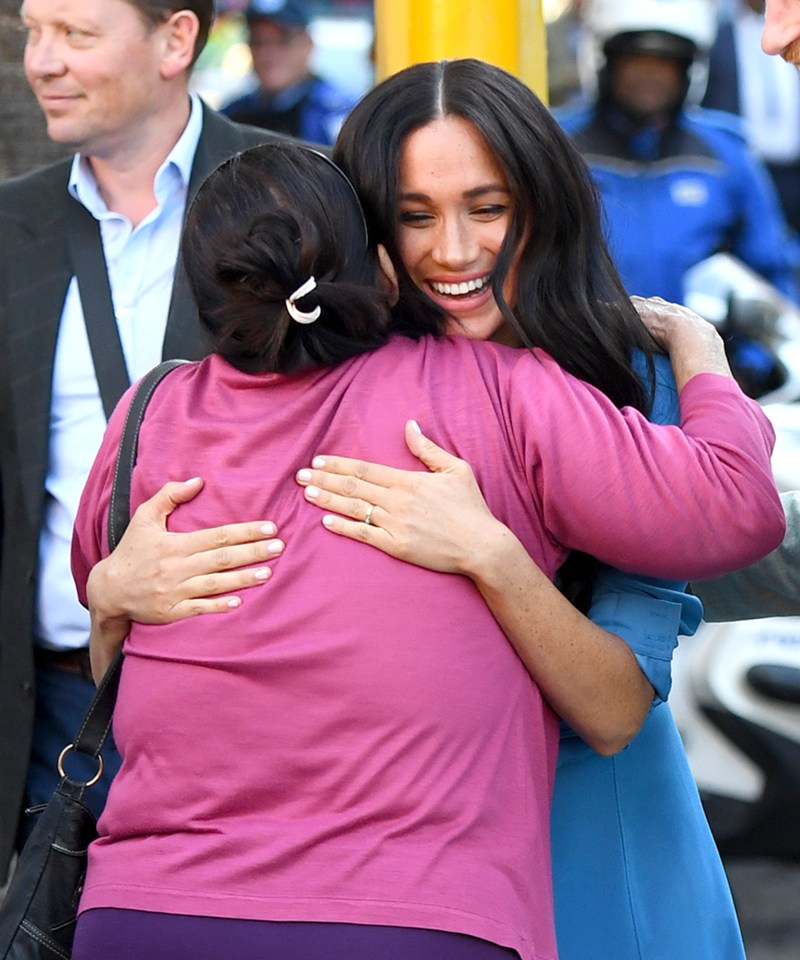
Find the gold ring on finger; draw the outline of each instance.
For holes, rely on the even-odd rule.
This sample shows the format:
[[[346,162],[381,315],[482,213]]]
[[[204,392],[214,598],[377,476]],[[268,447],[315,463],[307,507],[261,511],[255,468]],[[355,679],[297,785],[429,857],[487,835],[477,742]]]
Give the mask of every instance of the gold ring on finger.
[[[363,522],[367,525],[371,525],[371,518],[374,508],[375,504],[369,504],[365,517]]]

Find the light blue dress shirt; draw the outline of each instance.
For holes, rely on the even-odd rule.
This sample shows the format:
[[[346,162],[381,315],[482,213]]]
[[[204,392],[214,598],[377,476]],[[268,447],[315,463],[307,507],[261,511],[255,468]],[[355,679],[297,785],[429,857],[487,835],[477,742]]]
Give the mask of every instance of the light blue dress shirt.
[[[88,643],[89,615],[78,601],[70,570],[70,551],[73,522],[85,480],[101,441],[106,424],[97,384],[76,279],[71,278],[61,317],[55,356],[50,422],[49,463],[45,486],[46,502],[39,545],[40,563],[37,597],[35,636],[38,643],[54,650],[83,647]],[[190,119],[183,133],[160,167],[154,179],[155,208],[135,227],[127,218],[107,208],[86,157],[75,155],[69,183],[70,193],[99,221],[115,312],[129,375],[135,381],[160,361],[192,165],[202,129],[202,108],[197,96],[192,96]]]

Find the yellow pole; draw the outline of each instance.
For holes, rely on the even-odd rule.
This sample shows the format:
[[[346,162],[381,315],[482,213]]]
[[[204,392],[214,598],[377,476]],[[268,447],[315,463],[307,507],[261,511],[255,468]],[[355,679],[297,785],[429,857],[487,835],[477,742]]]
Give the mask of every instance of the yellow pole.
[[[546,96],[546,46],[541,0],[375,0],[376,48],[376,75],[381,79],[413,63],[446,58],[475,57],[489,61],[520,77],[542,97]]]
[[[547,68],[547,54],[545,25],[541,0],[519,0],[519,21],[518,28],[520,61],[517,76],[530,86],[544,102],[548,103]]]
[[[411,0],[375,0],[374,5],[375,27],[375,58],[376,76],[378,80],[386,78],[413,63],[410,44],[412,30],[411,25]]]

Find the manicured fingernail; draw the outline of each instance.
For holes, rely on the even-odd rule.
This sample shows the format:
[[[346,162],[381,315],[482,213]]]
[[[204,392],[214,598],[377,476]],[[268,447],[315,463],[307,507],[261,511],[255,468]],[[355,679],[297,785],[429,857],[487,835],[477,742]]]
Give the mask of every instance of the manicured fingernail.
[[[195,484],[199,482],[201,478],[199,477],[193,477],[184,481],[185,484]]]
[[[254,575],[255,579],[260,580],[264,580],[268,579],[271,575],[271,570],[268,568],[259,568],[254,571]]]
[[[276,532],[276,528],[274,524],[269,521],[260,527],[260,532],[268,536],[273,536]]]
[[[298,481],[302,483],[306,483],[310,481],[312,477],[312,470],[305,468],[298,471],[296,476]]]
[[[410,423],[412,430],[420,435],[422,434],[421,428],[419,426],[416,420],[411,420]]]
[[[272,554],[278,554],[282,552],[284,548],[284,543],[279,540],[275,540],[268,543],[267,548],[268,552]]]
[[[325,515],[322,519],[323,525],[329,528],[333,526],[334,517],[330,515]]]
[[[226,602],[226,606],[231,609],[238,608],[241,604],[241,599],[237,597],[230,597]]]
[[[319,497],[320,491],[316,486],[309,486],[305,488],[305,493],[306,497],[310,499],[315,499]]]
[[[327,461],[322,457],[317,456],[312,461],[312,467],[319,469],[323,469],[327,465]]]

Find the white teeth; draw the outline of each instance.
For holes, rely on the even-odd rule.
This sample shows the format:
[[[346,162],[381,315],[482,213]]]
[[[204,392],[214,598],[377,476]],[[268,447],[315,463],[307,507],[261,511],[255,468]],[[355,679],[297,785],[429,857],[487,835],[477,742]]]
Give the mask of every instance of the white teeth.
[[[443,283],[431,281],[431,286],[435,292],[444,295],[454,296],[467,294],[484,289],[490,283],[490,276],[487,275],[482,278],[470,280],[465,282],[457,283]]]

